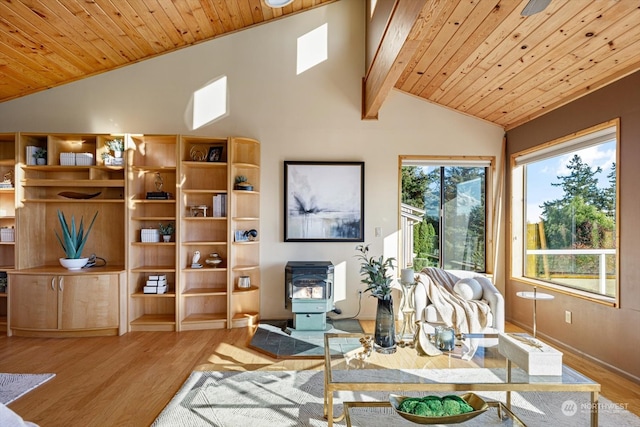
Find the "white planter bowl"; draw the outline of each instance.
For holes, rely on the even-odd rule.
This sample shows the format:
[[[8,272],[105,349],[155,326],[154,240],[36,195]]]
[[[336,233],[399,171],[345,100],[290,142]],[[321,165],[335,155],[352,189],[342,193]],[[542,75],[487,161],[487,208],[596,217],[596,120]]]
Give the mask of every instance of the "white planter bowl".
[[[69,270],[79,270],[87,264],[88,260],[88,258],[69,259],[70,258],[60,258],[59,261],[61,265]]]

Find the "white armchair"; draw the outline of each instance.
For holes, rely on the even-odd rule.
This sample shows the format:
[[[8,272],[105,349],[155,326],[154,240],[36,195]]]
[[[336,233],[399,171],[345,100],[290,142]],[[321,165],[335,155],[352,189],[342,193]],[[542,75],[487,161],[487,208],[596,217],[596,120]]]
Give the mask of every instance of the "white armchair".
[[[482,294],[479,299],[486,301],[489,305],[490,311],[487,317],[487,326],[482,332],[504,332],[505,316],[505,309],[504,298],[489,278],[479,273],[461,270],[445,270],[460,279],[465,278],[473,278],[482,286]],[[416,314],[416,322],[420,322],[425,332],[429,333],[433,332],[435,325],[443,323],[435,307],[428,299],[426,286],[424,285],[425,281],[419,281],[415,288],[414,299]]]

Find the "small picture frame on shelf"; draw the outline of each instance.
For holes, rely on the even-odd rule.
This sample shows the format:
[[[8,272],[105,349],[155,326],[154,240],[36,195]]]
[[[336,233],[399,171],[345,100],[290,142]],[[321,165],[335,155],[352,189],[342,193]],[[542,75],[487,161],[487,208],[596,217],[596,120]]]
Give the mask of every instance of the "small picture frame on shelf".
[[[223,147],[221,146],[214,146],[209,148],[207,157],[207,161],[210,162],[221,162],[222,160]]]

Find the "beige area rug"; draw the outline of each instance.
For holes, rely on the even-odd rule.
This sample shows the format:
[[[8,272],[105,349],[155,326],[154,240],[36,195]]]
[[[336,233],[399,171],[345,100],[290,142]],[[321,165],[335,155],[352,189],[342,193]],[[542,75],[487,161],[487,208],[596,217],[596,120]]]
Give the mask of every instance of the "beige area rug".
[[[0,403],[7,405],[29,392],[53,378],[56,375],[51,373],[39,374],[26,374],[4,373],[0,373]]]
[[[328,426],[323,416],[324,371],[269,371],[235,372],[196,371],[192,373],[180,390],[153,423],[153,427],[198,426],[243,427],[301,426],[320,427]],[[589,426],[589,393],[528,393],[512,393],[512,408],[515,414],[529,426]],[[363,409],[357,408],[358,412],[352,412],[352,426],[366,427],[415,426],[399,416],[390,408]],[[601,397],[600,401],[599,426],[622,427],[640,426],[640,419],[624,408],[627,403],[613,403]],[[388,393],[376,392],[342,392],[336,394],[336,413],[342,412],[342,401],[388,401]],[[511,420],[500,420],[495,409],[491,409],[463,425],[467,427],[474,426],[513,426]],[[484,400],[504,400],[504,393],[479,393]],[[487,369],[478,369],[477,376],[487,375],[489,382],[493,374]],[[388,371],[366,370],[368,375],[388,375]],[[442,369],[442,375],[455,375],[455,370]],[[342,420],[334,425],[344,426],[346,421]],[[353,371],[358,376],[364,371]]]

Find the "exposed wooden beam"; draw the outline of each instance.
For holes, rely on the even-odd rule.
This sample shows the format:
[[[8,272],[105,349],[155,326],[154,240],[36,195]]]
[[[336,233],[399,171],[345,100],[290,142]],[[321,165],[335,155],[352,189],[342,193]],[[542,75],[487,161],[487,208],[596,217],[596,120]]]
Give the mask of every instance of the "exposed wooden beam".
[[[406,65],[420,45],[420,40],[415,36],[421,27],[419,17],[428,0],[396,0],[387,25],[366,77],[363,82],[363,104],[362,119],[377,119],[378,112],[388,94],[395,84],[402,73]]]

